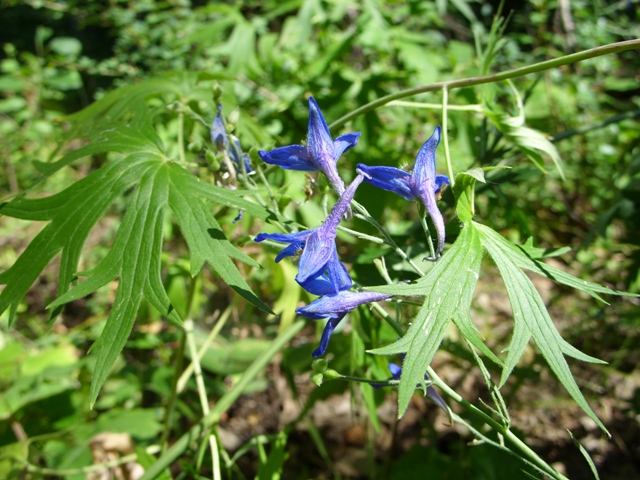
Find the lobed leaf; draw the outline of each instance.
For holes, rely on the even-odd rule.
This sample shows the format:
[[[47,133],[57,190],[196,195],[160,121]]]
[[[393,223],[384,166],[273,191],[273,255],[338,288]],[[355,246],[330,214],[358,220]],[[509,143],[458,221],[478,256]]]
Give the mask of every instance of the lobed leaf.
[[[418,295],[425,296],[424,302],[405,336],[393,344],[370,351],[379,355],[388,355],[406,353],[399,390],[399,417],[404,414],[417,384],[424,383],[424,376],[442,340],[451,319],[460,312],[469,311],[479,273],[482,250],[478,232],[473,223],[469,222],[464,227],[459,237],[449,251],[441,258],[430,272],[412,285],[395,285],[384,287],[375,287],[375,290],[396,295]],[[465,329],[466,325],[461,322]]]
[[[585,400],[572,374],[563,355],[568,355],[581,360],[596,363],[605,363],[579,351],[570,345],[561,337],[549,315],[545,305],[535,287],[510,255],[512,250],[505,247],[504,242],[498,242],[494,237],[498,234],[485,226],[477,225],[484,246],[489,252],[497,266],[504,281],[512,308],[515,325],[514,333],[501,379],[501,385],[503,385],[520,357],[528,341],[532,337],[551,369],[569,393],[583,410],[607,434],[609,433]]]

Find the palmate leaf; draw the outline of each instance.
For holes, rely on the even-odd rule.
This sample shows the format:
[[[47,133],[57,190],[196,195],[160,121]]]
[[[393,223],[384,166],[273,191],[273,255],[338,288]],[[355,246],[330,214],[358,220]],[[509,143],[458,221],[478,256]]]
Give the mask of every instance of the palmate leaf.
[[[237,292],[252,303],[268,312],[273,313],[251,290],[231,259],[236,259],[255,267],[257,263],[236,248],[228,241],[207,204],[207,200],[246,210],[264,219],[270,217],[267,211],[241,197],[241,192],[232,192],[200,181],[182,167],[167,159],[147,114],[142,120],[134,119],[127,125],[119,125],[109,132],[116,132],[98,148],[104,152],[112,150],[126,153],[122,156],[109,161],[101,168],[59,193],[46,198],[28,199],[22,196],[0,206],[0,214],[31,220],[48,222],[12,267],[0,274],[0,283],[7,284],[0,296],[0,314],[8,308],[13,320],[19,303],[38,276],[56,254],[62,252],[57,299],[50,305],[53,319],[65,303],[90,294],[111,281],[118,279],[116,298],[103,332],[93,348],[97,358],[89,400],[93,403],[111,367],[124,346],[134,324],[141,302],[145,298],[168,319],[177,324],[181,323],[180,317],[172,306],[162,283],[161,265],[163,221],[168,206],[175,215],[187,241],[192,257],[192,274],[197,274],[205,261]],[[91,229],[117,197],[133,187],[126,211],[111,248],[104,259],[94,269],[81,273],[87,279],[69,290],[70,283],[75,279],[82,247]],[[69,154],[63,160],[78,159],[81,154]],[[84,154],[96,151],[84,149]]]
[[[425,300],[405,336],[391,345],[370,351],[379,355],[388,355],[406,353],[399,389],[399,416],[403,415],[415,390],[416,385],[424,382],[424,375],[444,337],[447,328],[453,317],[457,316],[466,333],[472,335],[471,342],[483,344],[474,328],[469,328],[466,319],[459,316],[461,312],[469,312],[473,294],[478,279],[482,250],[477,230],[470,221],[464,227],[460,235],[449,251],[445,254],[431,271],[414,284],[408,285],[396,285],[372,288],[372,290],[404,296],[424,296]]]
[[[477,225],[483,245],[489,252],[497,266],[504,281],[512,308],[515,326],[501,378],[501,385],[503,385],[520,358],[529,341],[532,337],[552,370],[572,397],[585,412],[607,434],[609,433],[585,400],[563,355],[568,355],[579,360],[595,363],[606,363],[581,352],[564,340],[556,329],[544,303],[532,282],[521,269],[522,258],[518,255],[513,255],[514,249],[509,247],[508,242],[487,226]]]

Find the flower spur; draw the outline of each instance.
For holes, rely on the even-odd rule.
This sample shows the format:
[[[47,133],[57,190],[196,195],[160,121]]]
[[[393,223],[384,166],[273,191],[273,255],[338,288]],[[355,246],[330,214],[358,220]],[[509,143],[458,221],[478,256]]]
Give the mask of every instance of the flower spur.
[[[441,129],[438,125],[432,135],[421,148],[417,155],[412,174],[395,167],[358,165],[358,169],[366,174],[365,181],[375,186],[395,193],[409,200],[420,200],[425,207],[435,226],[438,238],[438,246],[435,258],[439,258],[444,247],[445,235],[444,219],[437,205],[438,194],[442,191],[445,186],[450,184],[448,177],[441,175],[436,175],[436,168],[435,151],[440,141]]]

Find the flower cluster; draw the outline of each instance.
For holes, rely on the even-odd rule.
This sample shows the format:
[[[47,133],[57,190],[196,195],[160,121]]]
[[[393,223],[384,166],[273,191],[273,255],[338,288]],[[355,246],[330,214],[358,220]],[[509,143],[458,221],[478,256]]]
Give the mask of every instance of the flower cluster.
[[[363,304],[389,299],[392,295],[374,292],[350,292],[353,281],[338,257],[335,241],[338,226],[345,215],[349,219],[350,205],[358,187],[363,181],[398,194],[409,200],[418,200],[423,203],[436,228],[438,239],[438,257],[444,246],[444,220],[436,204],[437,196],[449,182],[448,177],[435,174],[435,151],[440,139],[440,126],[424,145],[418,154],[415,166],[411,174],[399,169],[390,167],[358,165],[357,176],[347,188],[338,173],[336,163],[342,154],[357,145],[359,133],[346,133],[333,140],[326,122],[315,100],[310,97],[309,104],[310,112],[306,145],[293,145],[277,148],[270,151],[259,151],[260,158],[267,163],[277,165],[285,169],[323,172],[340,197],[323,223],[319,227],[301,232],[282,234],[278,233],[272,234],[262,233],[256,236],[255,242],[270,240],[287,244],[276,257],[276,263],[287,257],[300,255],[296,280],[305,290],[320,297],[309,304],[296,310],[297,314],[316,320],[328,318],[319,346],[313,353],[314,359],[324,355],[332,332],[348,312]]]
[[[246,173],[253,172],[250,163],[250,159],[248,155],[243,153],[241,145],[238,139],[232,136],[231,141],[227,134],[225,124],[222,115],[222,107],[219,103],[218,108],[218,112],[212,123],[210,131],[211,139],[218,152],[224,152],[228,157],[236,170],[241,170],[242,167],[240,161],[242,159]]]

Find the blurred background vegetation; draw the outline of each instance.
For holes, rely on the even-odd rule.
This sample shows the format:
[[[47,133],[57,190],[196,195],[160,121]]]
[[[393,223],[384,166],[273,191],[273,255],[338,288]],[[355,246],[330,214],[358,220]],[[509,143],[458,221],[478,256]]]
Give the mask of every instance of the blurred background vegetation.
[[[452,0],[431,1],[263,0],[237,2],[169,1],[8,0],[0,9],[0,198],[7,199],[30,187],[39,173],[32,161],[47,161],[81,145],[64,141],[71,125],[65,118],[115,89],[158,77],[203,85],[197,110],[210,121],[217,111],[210,91],[214,81],[233,132],[256,161],[255,150],[301,142],[307,133],[307,96],[314,95],[329,123],[365,103],[404,88],[505,70],[614,42],[640,37],[639,5],[634,1],[551,1],[507,2],[505,31],[489,64],[481,61],[499,2]],[[493,171],[477,193],[477,217],[520,244],[532,235],[541,248],[571,247],[572,251],[551,260],[579,276],[621,290],[640,291],[640,58],[634,50],[519,78],[514,83],[525,99],[526,125],[550,136],[561,155],[566,181],[548,161],[546,173],[532,163],[480,112],[451,109],[448,132],[455,172],[479,166],[508,165],[513,169]],[[180,435],[201,416],[195,384],[189,381],[167,432],[164,414],[171,395],[180,333],[147,307],[92,411],[87,406],[91,361],[86,352],[101,330],[114,298],[114,284],[69,305],[49,333],[45,308],[57,292],[54,264],[31,289],[12,328],[0,322],[0,476],[24,478],[105,478],[82,467],[135,453],[141,466],[150,463],[149,448]],[[523,478],[522,464],[485,446],[469,446],[470,432],[449,425],[435,405],[417,397],[403,420],[396,422],[392,392],[332,382],[316,388],[309,382],[310,354],[318,338],[313,321],[224,417],[217,434],[228,452],[225,473],[235,479],[282,470],[282,478]],[[612,298],[604,307],[574,292],[536,280],[551,313],[568,341],[587,353],[610,362],[606,367],[571,365],[583,391],[614,437],[610,442],[571,402],[533,350],[504,389],[515,424],[539,453],[571,478],[587,478],[590,470],[564,430],[570,429],[591,453],[604,479],[640,478],[640,350],[640,320],[637,300]],[[218,278],[205,270],[195,301],[197,335],[203,340],[216,322],[227,321],[202,361],[210,398],[220,397],[252,360],[265,350],[281,322],[292,322],[297,303],[310,300],[292,281],[296,270],[288,263],[273,264],[276,250],[251,242],[264,225],[250,217],[232,225],[237,211],[217,212],[227,236],[268,269],[245,269],[251,288],[281,316],[270,318],[233,294]],[[348,178],[358,163],[406,166],[441,119],[439,109],[389,105],[359,117],[343,131],[363,131],[359,145],[340,161],[341,172]],[[332,340],[331,369],[361,375],[388,376],[383,360],[363,353],[374,344],[396,339],[364,308],[352,315],[352,325]],[[423,257],[421,226],[400,198],[364,184],[357,195],[375,217],[382,220],[398,244],[417,257]],[[271,169],[266,172],[289,216],[313,226],[322,216],[321,197],[327,186],[299,174]],[[508,343],[508,302],[497,274],[483,278],[476,294],[474,320],[495,352]],[[450,336],[433,366],[470,402],[487,394],[465,344]],[[190,281],[187,251],[175,225],[168,224],[165,274],[170,298],[184,312]],[[344,236],[340,253],[362,285],[385,283],[371,260],[393,252]],[[11,266],[41,226],[0,216],[0,272]],[[488,97],[496,111],[517,114],[511,89],[505,84],[451,91],[450,105],[473,105]],[[117,207],[92,232],[82,262],[94,266],[110,245],[123,207]],[[30,194],[52,194],[103,164],[106,159],[96,156],[63,170]],[[196,448],[189,451],[172,467],[173,478],[195,478],[207,472]],[[194,121],[186,134],[192,154],[204,155],[209,134]],[[457,231],[450,191],[442,199],[450,243]],[[438,105],[441,94],[423,94],[411,100]],[[413,278],[398,262],[397,279]],[[122,472],[123,478],[137,478],[134,471]]]

